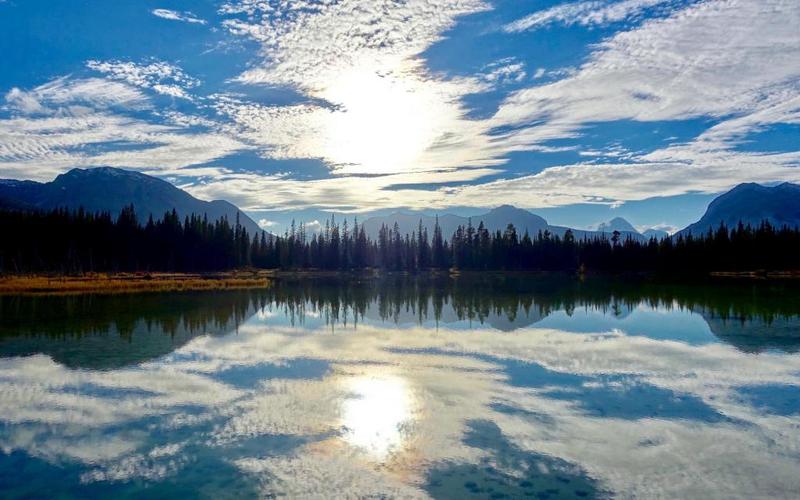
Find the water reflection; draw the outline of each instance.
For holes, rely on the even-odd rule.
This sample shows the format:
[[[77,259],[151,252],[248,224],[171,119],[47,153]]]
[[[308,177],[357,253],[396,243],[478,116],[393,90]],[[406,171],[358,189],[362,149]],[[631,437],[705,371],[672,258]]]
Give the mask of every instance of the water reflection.
[[[405,435],[404,426],[411,421],[412,413],[411,393],[404,380],[399,377],[365,377],[355,378],[348,381],[348,391],[352,394],[344,401],[343,416],[344,436],[346,441],[382,460],[386,459],[390,453],[398,453],[405,443]]]
[[[38,296],[30,297],[0,296],[0,355],[17,356],[44,353],[66,366],[105,369],[133,365],[164,355],[185,344],[198,335],[223,335],[232,331],[266,305],[268,297],[264,292],[236,290],[224,293],[181,293],[177,294]]]
[[[800,488],[800,365],[797,291],[788,285],[717,285],[673,286],[648,283],[614,283],[543,278],[459,278],[281,282],[265,290],[143,296],[0,299],[0,480],[5,496],[154,496],[425,497],[459,498],[514,497],[792,497]]]

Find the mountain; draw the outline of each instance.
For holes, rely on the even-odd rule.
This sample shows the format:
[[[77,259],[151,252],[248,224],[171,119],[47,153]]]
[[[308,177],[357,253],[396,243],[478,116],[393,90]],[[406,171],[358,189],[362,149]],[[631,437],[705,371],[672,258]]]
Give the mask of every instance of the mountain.
[[[599,232],[612,233],[615,231],[619,231],[621,233],[629,232],[638,234],[638,231],[628,221],[621,217],[617,217],[609,221],[599,224],[596,229]]]
[[[741,221],[745,224],[758,225],[764,220],[768,220],[772,225],[796,227],[800,226],[800,185],[785,183],[771,187],[761,185],[753,183],[746,183],[737,186],[713,200],[701,219],[678,233],[682,235],[692,234],[699,235],[706,233],[710,229],[717,229],[722,222],[731,229]]]
[[[90,212],[108,211],[116,217],[124,206],[133,204],[140,220],[144,221],[151,215],[156,219],[174,208],[182,218],[190,214],[205,215],[212,221],[225,215],[232,224],[239,212],[241,223],[251,235],[261,231],[258,225],[234,205],[226,201],[205,201],[195,198],[186,192],[163,180],[137,172],[109,167],[101,167],[89,169],[74,169],[58,176],[52,182],[42,183],[30,181],[0,180],[0,207],[46,210],[61,208],[77,209],[81,207]]]
[[[647,234],[641,233],[629,222],[625,219],[621,217],[616,217],[608,221],[597,225],[596,233],[603,233],[605,236],[610,238],[610,236],[614,231],[618,231],[622,240],[631,239],[643,242],[650,239],[651,235]],[[656,236],[657,238],[661,238],[663,236]],[[590,238],[593,233],[589,233]],[[657,231],[655,230],[647,230],[650,231]]]
[[[532,236],[549,228],[548,222],[543,218],[526,210],[517,208],[510,205],[502,205],[481,216],[477,217],[479,223],[481,220],[490,231],[505,230],[509,223],[514,225],[518,233],[523,234],[527,230]],[[473,224],[477,225],[474,219]]]

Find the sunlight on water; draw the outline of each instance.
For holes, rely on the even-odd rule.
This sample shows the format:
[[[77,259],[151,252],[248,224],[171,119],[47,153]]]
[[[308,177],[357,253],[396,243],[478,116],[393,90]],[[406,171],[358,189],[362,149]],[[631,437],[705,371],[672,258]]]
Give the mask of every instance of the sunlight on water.
[[[398,451],[403,447],[405,439],[404,425],[412,417],[412,400],[406,383],[401,377],[363,377],[348,381],[348,390],[353,394],[343,404],[343,424],[346,430],[345,439],[348,443],[364,451],[381,460]]]

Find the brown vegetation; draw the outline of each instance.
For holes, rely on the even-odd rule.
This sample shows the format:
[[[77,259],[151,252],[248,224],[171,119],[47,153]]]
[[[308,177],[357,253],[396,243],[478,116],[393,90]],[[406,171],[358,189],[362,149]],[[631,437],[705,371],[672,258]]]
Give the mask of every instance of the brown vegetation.
[[[92,273],[76,276],[52,275],[12,275],[0,276],[0,294],[38,294],[61,293],[123,293],[229,289],[269,287],[271,273],[262,271],[236,271],[220,273]]]

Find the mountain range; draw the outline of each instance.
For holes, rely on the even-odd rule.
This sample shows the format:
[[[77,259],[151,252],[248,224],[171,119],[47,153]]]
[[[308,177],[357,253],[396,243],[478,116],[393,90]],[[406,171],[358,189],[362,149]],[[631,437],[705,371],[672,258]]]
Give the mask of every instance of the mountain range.
[[[629,222],[620,217],[599,225],[596,230],[587,230],[570,228],[563,226],[551,225],[543,218],[526,210],[508,205],[503,205],[483,214],[479,214],[469,217],[446,214],[439,217],[438,221],[443,235],[448,239],[460,225],[465,227],[471,222],[475,228],[482,222],[489,232],[504,231],[509,223],[513,224],[520,236],[527,232],[534,238],[540,231],[548,231],[552,234],[563,237],[567,230],[571,230],[576,238],[610,236],[615,230],[619,231],[622,239],[630,238],[641,241],[649,239],[651,235],[658,238],[669,236],[666,232],[657,232],[657,230],[648,230],[650,234],[639,233]],[[431,216],[398,212],[387,216],[369,218],[363,222],[367,235],[375,239],[382,225],[392,228],[396,222],[402,235],[417,231],[420,221],[431,237],[437,219]]]
[[[41,183],[32,181],[0,180],[0,207],[23,209],[48,210],[59,208],[75,209],[82,207],[89,212],[107,211],[116,217],[123,207],[133,204],[140,221],[144,221],[151,215],[157,219],[174,208],[181,218],[192,214],[207,215],[210,220],[216,220],[224,216],[233,224],[238,213],[242,224],[250,235],[260,233],[261,229],[253,220],[232,203],[220,200],[210,201],[199,200],[168,182],[142,173],[110,167],[100,167],[89,169],[73,169],[58,176],[51,182]]]
[[[744,224],[757,225],[765,220],[776,226],[800,227],[800,185],[785,183],[770,187],[752,183],[746,183],[737,186],[716,198],[699,221],[680,231],[675,235],[702,235],[724,223],[729,228],[735,227],[741,220]],[[619,232],[622,239],[630,238],[640,241],[646,241],[652,238],[661,239],[670,236],[666,231],[652,228],[640,232],[624,218],[618,217],[587,230],[576,229],[551,225],[543,218],[528,211],[504,204],[484,214],[478,214],[471,217],[464,217],[448,214],[439,217],[439,223],[446,238],[453,233],[459,225],[466,226],[470,221],[476,228],[481,221],[491,231],[504,230],[508,223],[513,223],[520,235],[527,230],[533,237],[540,231],[547,230],[556,235],[563,236],[567,229],[571,229],[576,238],[603,236],[608,237],[615,231]],[[395,213],[388,216],[370,218],[363,222],[367,232],[374,239],[383,223],[391,228],[396,221],[402,234],[416,231],[420,220],[431,235],[435,221],[434,217],[400,213]]]
[[[99,167],[90,169],[75,168],[46,183],[21,180],[0,180],[0,208],[47,210],[58,208],[83,209],[91,212],[106,211],[116,216],[124,206],[133,204],[141,221],[151,215],[156,219],[174,208],[182,218],[191,214],[206,215],[211,221],[226,216],[231,223],[239,214],[241,224],[252,234],[260,232],[259,226],[236,206],[226,201],[202,201],[166,181],[134,171],[108,167]],[[740,221],[746,224],[756,225],[765,219],[776,226],[800,227],[800,185],[785,183],[770,187],[752,183],[739,185],[713,200],[702,218],[676,234],[703,234],[723,223],[732,228]],[[668,237],[668,233],[657,229],[650,229],[640,232],[624,218],[618,217],[589,229],[575,229],[549,224],[545,219],[529,211],[508,205],[502,205],[487,212],[470,217],[448,214],[438,216],[438,221],[445,238],[449,238],[459,225],[465,226],[471,222],[475,228],[482,222],[489,231],[504,231],[509,223],[514,225],[520,235],[527,231],[532,236],[545,231],[561,236],[571,229],[576,238],[607,236],[618,230],[622,239],[629,238],[643,241]],[[387,216],[373,217],[364,221],[363,225],[368,235],[375,240],[382,225],[392,228],[396,223],[402,235],[416,231],[421,220],[431,237],[437,218],[426,215],[397,212]]]

